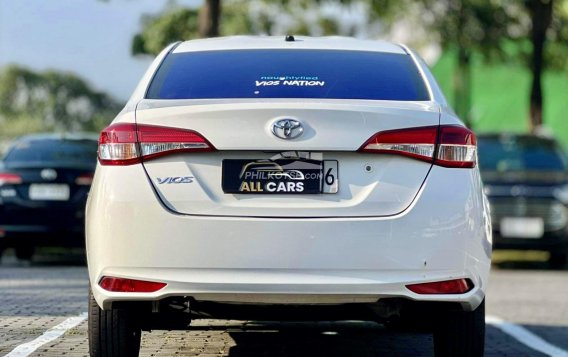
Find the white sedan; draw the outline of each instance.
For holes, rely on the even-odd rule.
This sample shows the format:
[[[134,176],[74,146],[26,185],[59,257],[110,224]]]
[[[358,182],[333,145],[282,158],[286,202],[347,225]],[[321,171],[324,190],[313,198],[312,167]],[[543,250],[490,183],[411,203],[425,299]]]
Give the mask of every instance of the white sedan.
[[[234,37],[189,41],[170,45],[156,58],[123,110],[100,135],[97,167],[87,206],[86,236],[91,295],[89,314],[90,353],[94,356],[138,355],[142,329],[187,329],[192,319],[202,318],[323,320],[352,319],[379,321],[389,326],[420,323],[432,329],[436,356],[482,356],[484,347],[484,299],[487,286],[492,244],[489,213],[477,166],[476,137],[452,112],[427,66],[415,53],[403,45],[346,38]]]

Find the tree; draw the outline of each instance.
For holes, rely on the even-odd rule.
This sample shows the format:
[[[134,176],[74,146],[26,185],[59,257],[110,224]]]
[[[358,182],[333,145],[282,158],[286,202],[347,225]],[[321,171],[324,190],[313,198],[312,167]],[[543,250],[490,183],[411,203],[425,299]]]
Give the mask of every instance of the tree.
[[[171,43],[176,41],[217,36],[221,34],[251,33],[252,29],[247,12],[249,7],[244,3],[234,1],[224,6],[223,21],[220,21],[221,11],[221,2],[217,1],[206,1],[199,10],[171,5],[161,14],[142,17],[142,23],[143,27],[142,31],[134,36],[132,43],[132,55],[139,55],[147,54],[156,55],[165,47]]]
[[[457,114],[468,126],[472,126],[471,107],[471,84],[473,55],[479,53],[485,59],[492,59],[504,56],[503,45],[507,38],[508,25],[514,20],[509,15],[504,5],[508,0],[390,0],[371,0],[373,12],[390,23],[396,22],[401,17],[408,16],[408,8],[417,7],[414,20],[417,27],[422,28],[428,33],[433,41],[437,41],[445,52],[455,53],[456,63],[452,82],[454,102],[453,106]]]
[[[532,131],[543,124],[542,111],[543,98],[542,91],[542,75],[544,64],[544,50],[546,43],[546,35],[552,21],[553,5],[553,0],[544,1],[542,0],[527,0],[525,5],[530,15],[531,23],[532,24],[530,37],[533,47],[531,60],[530,64],[533,75],[531,88],[530,101],[530,127]]]
[[[132,52],[134,55],[143,54],[158,54],[164,47],[173,42],[182,39],[192,39],[198,37],[198,14],[197,10],[184,8],[172,8],[155,17],[146,16],[143,20],[143,31],[134,36],[132,43]]]
[[[532,74],[532,78],[530,94],[530,128],[532,132],[537,132],[543,124],[543,106],[544,98],[542,86],[542,80],[543,72],[548,68],[552,68],[561,69],[565,67],[567,62],[568,40],[568,1],[556,0],[524,0],[523,5],[530,21],[530,25],[526,33],[523,33],[520,38],[522,42],[526,36],[530,39],[531,47],[531,51],[529,56],[523,55],[528,58],[527,64]],[[553,45],[551,49],[547,51],[550,41]]]
[[[199,12],[199,33],[200,37],[215,37],[219,36],[219,23],[221,15],[221,0],[205,0],[205,1]]]
[[[106,94],[94,90],[82,79],[72,74],[54,71],[36,72],[17,66],[7,66],[0,71],[0,123],[3,129],[3,136],[21,135],[26,132],[59,130],[64,131],[89,130],[98,130],[111,120],[120,107],[113,99]]]
[[[142,20],[143,28],[141,32],[133,37],[132,50],[133,55],[147,54],[156,55],[171,42],[221,35],[250,34],[261,34],[270,35],[291,33],[299,35],[358,35],[363,29],[367,30],[372,27],[370,17],[360,22],[355,26],[342,26],[340,19],[340,12],[349,10],[355,4],[369,6],[366,1],[360,0],[356,1],[322,0],[315,1],[303,0],[282,0],[278,1],[262,0],[232,0],[223,2],[223,11],[220,10],[221,1],[205,2],[199,10],[170,5],[163,13],[156,16],[145,16]],[[337,11],[328,11],[330,6],[342,7]]]

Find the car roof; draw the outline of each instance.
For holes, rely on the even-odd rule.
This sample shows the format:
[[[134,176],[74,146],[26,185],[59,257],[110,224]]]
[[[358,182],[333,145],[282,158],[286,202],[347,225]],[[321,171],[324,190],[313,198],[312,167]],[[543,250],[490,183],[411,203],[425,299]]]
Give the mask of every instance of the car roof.
[[[25,141],[48,140],[89,140],[98,141],[98,136],[96,133],[82,132],[76,132],[74,133],[43,133],[31,134],[23,136],[17,139],[17,141]]]
[[[230,36],[186,41],[179,44],[173,51],[173,53],[178,53],[204,51],[225,50],[262,49],[303,49],[326,50],[365,51],[402,54],[407,54],[406,50],[400,45],[385,41],[379,40],[362,40],[349,37],[334,36],[322,37],[296,36],[294,41],[286,41],[284,36]]]

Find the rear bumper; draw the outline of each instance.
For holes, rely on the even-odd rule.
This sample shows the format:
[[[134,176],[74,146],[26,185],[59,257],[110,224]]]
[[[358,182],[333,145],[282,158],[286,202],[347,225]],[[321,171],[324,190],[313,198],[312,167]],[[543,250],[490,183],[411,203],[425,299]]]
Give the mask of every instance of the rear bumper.
[[[422,271],[378,271],[326,270],[315,271],[305,270],[293,271],[289,270],[271,271],[260,269],[241,271],[237,269],[191,269],[109,268],[102,271],[102,276],[110,276],[133,277],[144,280],[166,282],[168,286],[154,293],[115,293],[106,291],[97,285],[93,285],[93,292],[104,308],[111,307],[111,302],[122,301],[156,301],[175,296],[189,296],[198,301],[220,302],[225,303],[262,304],[330,305],[364,303],[374,303],[382,299],[394,297],[420,301],[439,301],[460,303],[465,310],[473,310],[480,304],[484,297],[485,282],[472,271],[441,271],[428,274],[426,279]],[[417,282],[445,280],[458,277],[471,278],[476,286],[468,293],[456,295],[418,295],[407,289],[404,285]]]
[[[405,212],[395,216],[371,218],[351,218],[287,219],[189,216],[173,214],[161,206],[145,177],[141,166],[98,167],[87,208],[87,255],[91,285],[96,301],[105,309],[118,301],[155,301],[172,296],[189,296],[197,300],[265,304],[335,304],[359,302],[373,302],[385,298],[399,297],[412,300],[458,302],[467,310],[476,308],[483,299],[488,280],[491,250],[491,234],[486,201],[482,195],[477,171],[449,169],[434,167],[417,199]],[[418,295],[407,289],[406,284],[452,279],[469,277],[476,287],[471,291],[460,295]],[[98,283],[104,275],[164,282],[169,285],[155,293],[114,293],[99,288]],[[119,184],[124,177],[129,177],[128,184]],[[113,185],[101,184],[105,180],[112,180]],[[145,182],[133,184],[132,177]],[[455,190],[448,191],[449,182]]]

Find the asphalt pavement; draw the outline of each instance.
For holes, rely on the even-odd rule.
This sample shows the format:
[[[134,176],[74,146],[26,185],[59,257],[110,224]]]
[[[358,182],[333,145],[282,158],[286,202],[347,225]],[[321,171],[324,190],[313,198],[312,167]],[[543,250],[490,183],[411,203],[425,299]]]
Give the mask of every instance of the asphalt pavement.
[[[157,331],[143,333],[141,356],[381,356],[432,356],[432,339],[430,335],[417,333],[395,333],[378,324],[357,322],[315,322],[293,323],[241,321],[199,320],[193,323],[190,331],[175,332]],[[88,283],[86,270],[80,257],[70,261],[37,259],[31,264],[22,263],[10,257],[4,257],[0,266],[0,356],[88,356],[86,312]],[[557,271],[547,270],[545,265],[537,263],[495,267],[492,271],[487,301],[488,322],[486,348],[486,356],[568,356],[568,270]]]

